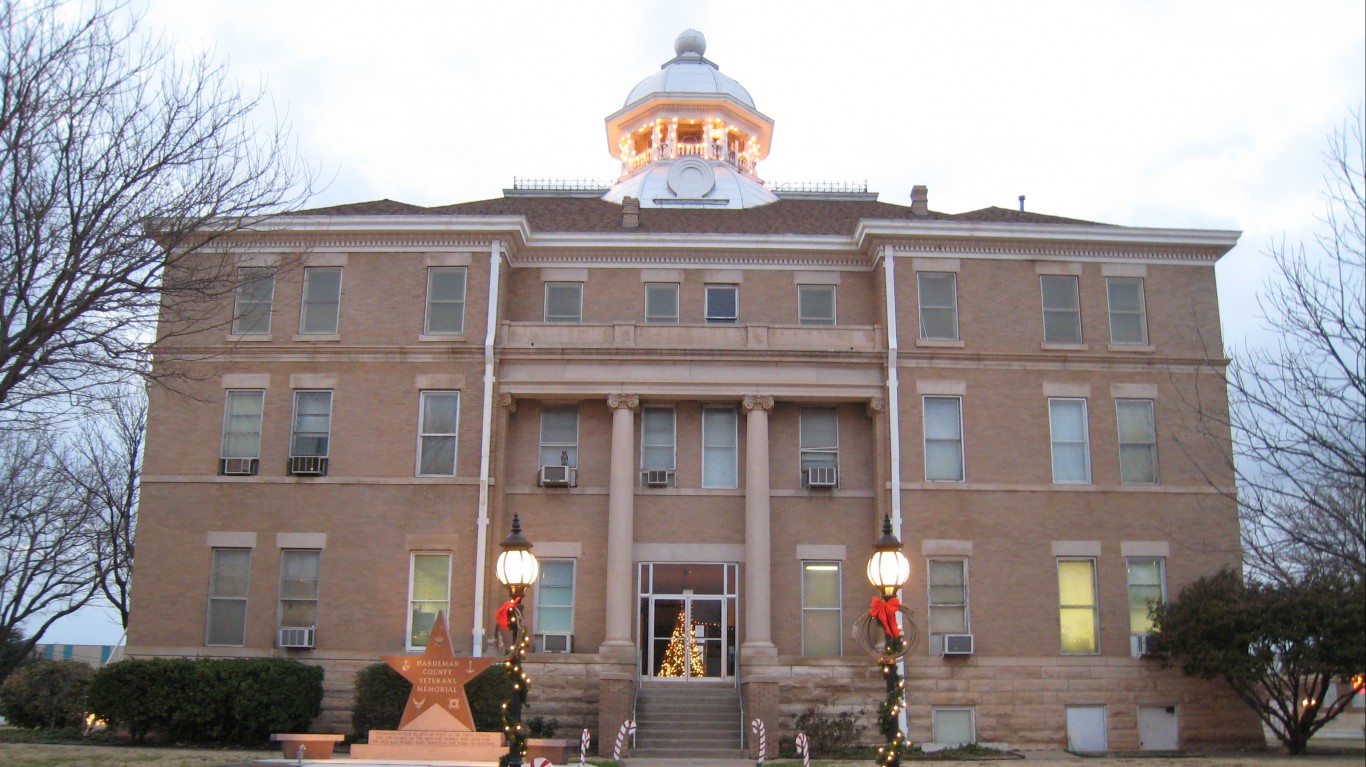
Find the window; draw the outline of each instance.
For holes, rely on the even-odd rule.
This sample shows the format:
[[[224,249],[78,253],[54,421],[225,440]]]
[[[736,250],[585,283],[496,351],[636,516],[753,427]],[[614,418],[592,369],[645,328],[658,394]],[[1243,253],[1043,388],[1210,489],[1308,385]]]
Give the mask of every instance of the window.
[[[1094,654],[1098,652],[1098,636],[1095,576],[1095,561],[1090,559],[1059,560],[1058,566],[1061,649],[1063,654]]]
[[[679,323],[679,285],[675,283],[646,283],[645,288],[646,306],[645,317],[646,323]]]
[[[260,390],[229,390],[226,394],[223,436],[221,457],[226,459],[231,458],[252,459],[259,458],[259,452],[264,392]]]
[[[1057,484],[1090,484],[1088,428],[1085,399],[1049,398],[1053,482]]]
[[[1058,275],[1041,275],[1044,329],[1044,340],[1048,343],[1081,344],[1083,339],[1079,302],[1078,278],[1074,276]]]
[[[958,340],[959,336],[956,300],[956,274],[950,273],[919,272],[917,276],[918,284],[918,298],[920,310],[920,338],[926,340]]]
[[[703,452],[702,460],[703,468],[702,484],[704,488],[734,488],[738,486],[737,456],[737,414],[734,408],[704,407],[702,412]]]
[[[932,735],[934,743],[949,746],[960,746],[976,742],[974,709],[970,707],[934,707],[932,711]]]
[[[1165,602],[1165,562],[1163,558],[1131,558],[1126,560],[1127,570],[1129,618],[1130,634],[1145,634],[1153,631],[1153,620],[1148,616],[1151,607]]]
[[[280,582],[279,628],[307,628],[316,626],[321,552],[317,550],[287,550],[282,551]]]
[[[290,450],[290,457],[328,457],[332,395],[332,391],[295,391],[294,396],[294,416]]]
[[[212,551],[206,645],[244,646],[245,640],[249,567],[251,549],[214,548]]]
[[[337,333],[342,280],[342,269],[338,267],[304,268],[304,289],[299,334],[323,334],[328,335]]]
[[[675,468],[675,410],[669,407],[645,407],[642,411],[641,470],[667,470],[672,472]]]
[[[460,334],[464,332],[464,313],[466,293],[467,271],[466,267],[430,267],[428,271],[427,298],[424,330],[425,334]]]
[[[1152,400],[1116,400],[1120,457],[1120,476],[1123,483],[1150,484],[1158,482],[1154,404]]]
[[[582,292],[583,284],[578,282],[546,282],[545,288],[544,321],[548,323],[578,323],[582,321]]]
[[[798,320],[800,325],[816,325],[827,326],[836,324],[836,289],[834,285],[798,285]]]
[[[237,270],[237,284],[232,333],[236,335],[263,335],[270,333],[270,319],[275,281],[275,269],[271,267],[244,267]]]
[[[540,466],[564,466],[577,467],[578,433],[578,407],[572,406],[552,406],[543,408],[541,415],[540,448]]]
[[[1108,277],[1106,281],[1108,298],[1111,335],[1111,342],[1115,344],[1127,344],[1146,345],[1148,341],[1147,334],[1143,279],[1139,277]]]
[[[806,656],[838,656],[842,654],[842,643],[843,629],[842,618],[841,567],[839,562],[802,562],[802,613],[803,617],[802,654]]]
[[[735,324],[738,320],[738,287],[734,285],[706,285],[705,290],[705,318],[707,323],[716,324]]]
[[[964,481],[964,468],[961,417],[961,398],[954,396],[925,396],[923,400],[924,413],[925,473],[926,481]]]
[[[931,655],[938,655],[943,653],[943,634],[969,634],[967,575],[967,564],[965,560],[930,560],[927,565],[927,578],[929,593],[929,610],[928,621],[930,634],[929,651]]]
[[[454,476],[456,472],[456,457],[460,392],[456,391],[423,391],[420,396],[420,413],[418,459],[417,473],[421,476]]]
[[[438,613],[444,613],[449,617],[449,593],[451,556],[447,554],[414,553],[411,560],[409,626],[407,644],[409,649],[426,647]]]
[[[575,560],[541,560],[541,575],[536,583],[534,629],[537,634],[555,633],[573,634],[573,617]]]
[[[801,481],[804,486],[808,483],[809,469],[829,469],[837,471],[838,463],[838,426],[837,413],[834,408],[801,408],[799,429]]]

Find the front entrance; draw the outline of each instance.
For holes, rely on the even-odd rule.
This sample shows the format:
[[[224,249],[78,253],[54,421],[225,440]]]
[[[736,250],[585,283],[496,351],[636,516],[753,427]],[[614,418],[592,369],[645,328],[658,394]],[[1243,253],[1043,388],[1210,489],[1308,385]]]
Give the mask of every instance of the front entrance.
[[[735,631],[737,566],[733,564],[687,563],[641,563],[640,568],[640,617],[639,634],[642,680],[663,681],[728,680],[735,677]]]

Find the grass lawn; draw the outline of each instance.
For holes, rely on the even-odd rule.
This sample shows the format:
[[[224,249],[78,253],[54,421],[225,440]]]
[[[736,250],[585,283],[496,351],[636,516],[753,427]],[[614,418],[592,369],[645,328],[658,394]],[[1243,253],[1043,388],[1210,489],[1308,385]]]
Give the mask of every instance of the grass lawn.
[[[0,743],[0,763],[8,767],[223,767],[227,765],[246,763],[262,758],[280,758],[280,750],[231,750],[135,747],[130,746],[23,743]]]

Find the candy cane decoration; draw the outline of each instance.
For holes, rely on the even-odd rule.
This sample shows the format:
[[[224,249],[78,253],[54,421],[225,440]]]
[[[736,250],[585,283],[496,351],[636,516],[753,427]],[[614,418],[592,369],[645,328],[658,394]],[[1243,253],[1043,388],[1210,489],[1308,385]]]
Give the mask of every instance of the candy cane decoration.
[[[801,755],[803,760],[803,767],[810,767],[809,739],[804,732],[798,732],[796,736],[796,748]]]
[[[759,741],[757,767],[762,767],[765,760],[766,750],[766,734],[765,725],[760,719],[756,718],[751,723],[751,728],[753,733],[757,734]]]
[[[590,743],[590,735],[589,731],[586,727],[582,732],[581,739],[580,765],[583,767],[586,765],[586,754],[589,749]]]
[[[616,738],[613,756],[614,761],[620,761],[622,748],[627,735],[634,735],[636,732],[636,722],[631,719],[626,719],[623,723]]]

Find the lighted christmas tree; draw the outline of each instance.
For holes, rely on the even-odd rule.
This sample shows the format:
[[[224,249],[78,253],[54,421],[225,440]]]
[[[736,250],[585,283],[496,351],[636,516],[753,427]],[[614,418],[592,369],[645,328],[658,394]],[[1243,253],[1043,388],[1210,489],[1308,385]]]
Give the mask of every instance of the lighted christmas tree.
[[[704,676],[702,652],[694,636],[687,631],[685,611],[680,610],[663,660],[660,667],[659,677],[682,677],[685,671],[684,664],[685,654],[690,666],[690,675],[697,677]]]

